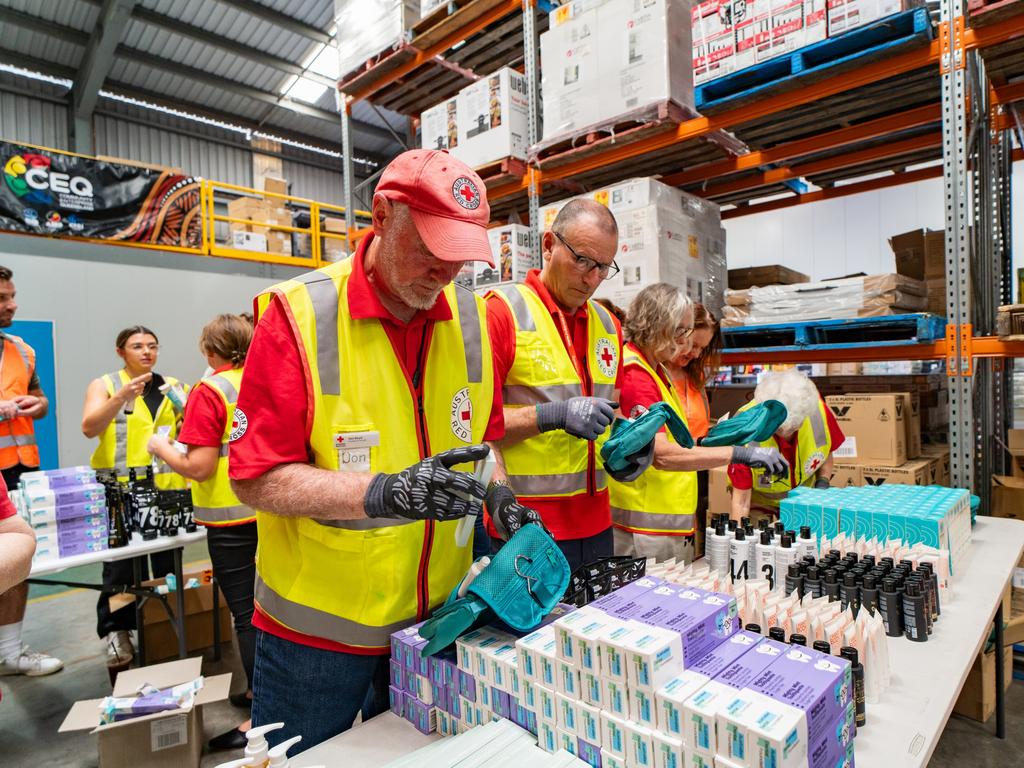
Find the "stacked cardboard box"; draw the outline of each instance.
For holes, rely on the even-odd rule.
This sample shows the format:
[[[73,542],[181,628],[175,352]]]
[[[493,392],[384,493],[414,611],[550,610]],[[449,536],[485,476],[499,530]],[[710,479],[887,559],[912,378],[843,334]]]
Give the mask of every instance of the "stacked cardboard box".
[[[894,236],[889,241],[895,257],[897,273],[925,282],[927,300],[925,311],[940,315],[946,315],[945,244],[945,230],[936,231],[921,229]]]
[[[828,26],[828,35],[832,37],[837,36],[856,28],[900,12],[912,6],[922,4],[917,0],[828,0],[827,4]]]
[[[421,113],[421,147],[431,149],[445,149],[471,167],[478,167],[510,157],[526,160],[527,101],[525,76],[516,71],[505,67],[463,89],[457,95]]]
[[[728,289],[739,290],[761,286],[776,285],[789,285],[810,282],[810,278],[806,275],[781,265],[771,265],[767,266],[735,269],[728,269]]]
[[[346,258],[348,254],[346,240],[330,237],[322,237],[322,245],[321,252],[324,259],[328,261],[338,261]],[[326,216],[321,224],[321,232],[336,234],[346,234],[345,218]]]
[[[926,308],[925,283],[899,274],[886,274],[870,276],[846,278],[830,281],[726,291],[726,304],[722,326],[737,326],[861,317],[871,317],[919,312]]]
[[[337,27],[337,46],[339,54],[339,72],[343,77],[360,68],[370,59],[402,42],[407,32],[420,17],[420,0],[334,0],[335,20]]]
[[[290,232],[272,229],[270,225],[292,226],[292,216],[290,211],[275,200],[250,197],[243,197],[228,202],[228,216],[235,219],[246,219],[253,223],[230,222],[229,227],[233,247],[248,250],[261,250],[265,252],[283,255],[292,255],[292,241]]]
[[[530,247],[530,229],[522,225],[505,225],[500,227],[495,227],[488,230],[488,237],[492,254],[495,264],[493,268],[483,262],[475,262],[475,278],[473,287],[486,290],[500,283],[525,281],[528,270],[541,267],[539,255],[535,257]]]
[[[579,0],[553,9],[549,19],[549,29],[540,38],[542,70],[543,141],[557,141],[575,134],[590,126],[613,124],[631,114],[639,114],[660,103],[670,101],[684,108],[693,108],[693,89],[690,5],[686,0],[648,0],[641,4],[633,0]]]
[[[815,377],[814,381],[822,396],[835,395],[853,392],[877,394],[899,392],[909,392],[916,396],[916,406],[912,403],[920,423],[920,429],[914,429],[912,437],[919,434],[922,438],[921,442],[945,442],[934,438],[945,433],[948,427],[948,377],[943,374],[881,375],[856,375],[856,370],[836,376],[830,364],[828,377]]]
[[[617,220],[619,231],[619,250],[616,260],[621,272],[602,283],[594,296],[609,299],[625,309],[640,290],[656,282],[666,282],[681,288],[695,301],[704,303],[715,315],[719,316],[726,278],[725,231],[722,227],[718,206],[649,178],[635,178],[596,191],[586,196],[606,204]],[[540,208],[541,223],[549,230],[557,214],[568,200]]]

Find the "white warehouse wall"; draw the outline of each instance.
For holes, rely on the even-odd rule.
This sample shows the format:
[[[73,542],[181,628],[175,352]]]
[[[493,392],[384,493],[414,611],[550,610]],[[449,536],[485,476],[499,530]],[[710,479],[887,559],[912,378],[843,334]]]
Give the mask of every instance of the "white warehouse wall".
[[[737,268],[781,264],[809,275],[813,281],[860,272],[872,274],[893,272],[896,266],[888,241],[889,236],[920,228],[940,229],[944,227],[943,182],[938,178],[921,182],[725,220],[723,224],[727,231],[728,268]],[[1024,265],[1024,217],[1015,216],[1013,222],[1013,269]],[[1014,164],[1013,189],[1014,207],[1018,212],[1024,197],[1024,162]]]
[[[19,307],[17,319],[54,321],[60,465],[87,464],[96,441],[85,439],[80,430],[81,412],[86,386],[94,378],[122,366],[114,351],[115,335],[124,327],[141,323],[157,332],[161,345],[157,371],[194,383],[207,365],[197,349],[200,330],[216,313],[251,311],[253,297],[267,286],[301,272],[295,269],[224,259],[14,235],[0,235],[0,264],[13,269]]]

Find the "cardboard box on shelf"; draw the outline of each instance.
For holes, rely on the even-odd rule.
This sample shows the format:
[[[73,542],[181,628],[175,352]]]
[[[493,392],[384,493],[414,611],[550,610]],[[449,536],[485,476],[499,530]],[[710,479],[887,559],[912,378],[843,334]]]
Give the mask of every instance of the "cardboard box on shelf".
[[[736,68],[735,45],[735,30],[733,19],[734,0],[703,0],[693,2],[691,9],[691,35],[692,39],[694,83],[699,84],[731,73]]]
[[[846,437],[846,441],[834,450],[834,458],[841,463],[852,464],[898,467],[907,461],[906,436],[906,422],[907,416],[903,395],[889,394],[850,394],[827,396],[826,401]]]
[[[267,242],[267,252],[273,254],[290,256],[292,253],[292,248],[291,233],[271,230],[266,236]]]
[[[911,460],[919,458],[922,454],[922,434],[920,404],[920,398],[916,392],[907,392],[907,402],[909,405],[909,417],[906,422],[907,430],[907,457]]]
[[[717,420],[728,414],[735,414],[739,409],[753,398],[755,387],[751,386],[729,385],[708,387],[709,406],[712,418]]]
[[[525,75],[505,66],[461,90],[457,96],[458,146],[448,150],[472,168],[479,167],[509,157],[526,159],[527,100]]]
[[[407,32],[420,18],[420,0],[335,0],[334,5],[339,57],[339,72],[343,77],[362,67],[366,62],[403,41]]]
[[[766,59],[771,39],[771,9],[769,0],[746,0],[742,17],[734,13],[736,45],[736,69],[741,70],[752,66]]]
[[[213,646],[213,586],[201,571],[182,574],[186,582],[191,578],[199,578],[201,586],[184,590],[185,605],[186,647],[190,654]],[[145,646],[147,661],[155,662],[178,657],[177,636],[160,601],[150,600],[143,607],[143,622],[145,634]],[[225,598],[221,593],[219,600],[220,639],[222,643],[230,643],[232,630],[231,616]],[[165,579],[154,579],[143,583],[148,586],[164,585]],[[174,606],[176,597],[172,593],[168,598]]]
[[[267,252],[267,234],[243,231],[235,231],[231,233],[231,247],[242,250],[261,252]]]
[[[833,472],[830,481],[831,487],[838,487],[859,486],[864,483],[860,465],[846,464],[835,462],[833,465]]]
[[[980,722],[986,722],[995,710],[995,648],[987,651],[983,648],[975,660],[953,709],[955,713]],[[1013,652],[1012,645],[1006,645],[1003,650],[1006,673],[1004,677],[1004,690],[1008,690],[1013,680]]]
[[[993,475],[991,479],[991,512],[992,516],[1024,520],[1024,479],[1007,476]]]
[[[456,95],[424,111],[421,115],[420,121],[421,135],[421,148],[428,149],[448,150],[454,153],[459,144],[458,100]]]
[[[522,225],[506,225],[489,229],[488,235],[491,251],[496,267],[498,282],[521,282],[525,280],[528,270],[541,267],[539,256],[535,257],[530,247],[530,229]],[[487,267],[483,262],[479,262],[480,266]]]
[[[847,363],[827,363],[827,375],[832,376],[842,375],[843,376],[860,376],[863,363],[853,362]]]
[[[769,265],[767,266],[733,269],[728,269],[728,288],[738,290],[769,285],[784,285],[810,282],[809,276],[781,265]]]
[[[325,216],[321,228],[322,231],[336,234],[345,234],[346,230],[346,226],[345,219],[340,217]]]
[[[864,465],[860,466],[863,485],[879,486],[885,484],[900,484],[922,486],[931,484],[931,460],[914,460],[897,467]]]
[[[289,182],[286,179],[276,176],[267,175],[262,178],[262,190],[273,194],[288,195]]]
[[[828,34],[830,38],[896,13],[914,4],[912,0],[828,0]]]
[[[227,699],[230,691],[231,673],[204,678],[204,686],[196,695],[192,708],[168,711],[105,725],[100,724],[100,706],[102,699],[81,700],[73,704],[58,732],[88,730],[96,734],[100,768],[131,768],[142,764],[150,768],[199,768],[204,739],[202,709],[204,705]],[[117,697],[133,697],[141,685],[148,684],[162,689],[190,681],[201,675],[202,658],[191,658],[122,671],[114,682],[113,695]]]
[[[728,513],[731,508],[731,490],[726,467],[718,467],[709,470],[708,509],[709,515]]]
[[[1009,429],[1007,433],[1007,446],[1011,458],[1012,477],[1024,479],[1024,429]]]

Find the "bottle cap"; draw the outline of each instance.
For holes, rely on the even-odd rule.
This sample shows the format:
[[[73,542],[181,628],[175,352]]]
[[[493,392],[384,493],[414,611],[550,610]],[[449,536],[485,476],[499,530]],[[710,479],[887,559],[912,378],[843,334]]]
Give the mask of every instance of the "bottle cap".
[[[737,521],[733,519],[729,519],[727,523],[728,530],[731,532],[735,531],[737,528]]]
[[[785,531],[788,535],[789,533],[790,538],[793,542],[797,540],[797,532],[793,530],[787,530]]]
[[[269,750],[268,755],[269,759],[268,768],[279,768],[288,764],[287,752],[290,747],[302,739],[301,735],[298,735],[280,743],[273,748]]]
[[[810,566],[807,571],[806,576],[807,580],[816,581],[820,580],[820,572],[818,566]]]
[[[868,590],[875,590],[877,587],[877,581],[875,576],[871,574],[866,574],[863,579],[863,589]]]
[[[792,539],[788,533],[783,533],[781,537],[780,546],[783,548],[791,548],[792,544]]]
[[[811,530],[809,526],[800,526],[800,538],[809,540],[811,537]]]
[[[790,577],[797,578],[801,576],[800,564],[793,563],[788,565],[787,574]]]
[[[918,565],[917,571],[926,573],[930,576],[933,572],[933,568],[932,563],[928,562],[923,562]]]
[[[855,573],[846,573],[844,576],[843,585],[847,587],[853,587],[857,585],[857,579]]]
[[[906,559],[901,559],[899,563],[900,566],[906,566],[913,570],[914,564],[912,560]]]
[[[780,521],[776,521],[774,525],[774,529],[776,534],[781,536],[785,531],[785,525]]]
[[[895,563],[893,558],[888,556],[881,558],[880,562],[890,567],[893,567]]]
[[[746,537],[744,529],[738,527],[735,531],[735,541],[745,541]]]
[[[805,563],[807,566],[811,566],[816,565],[817,561],[815,557],[810,555],[806,555],[802,558],[801,562]]]
[[[873,567],[876,563],[876,559],[874,555],[866,554],[861,560],[862,563],[866,563],[869,567]]]
[[[773,627],[769,629],[768,637],[779,642],[785,642],[785,632],[783,628],[779,627]]]
[[[831,647],[828,641],[818,640],[813,643],[812,647],[813,649],[825,654],[831,655]]]
[[[912,597],[919,596],[920,592],[920,583],[912,581],[907,581],[906,586],[906,595]]]
[[[892,578],[888,578],[883,579],[882,584],[883,591],[890,593],[896,592],[896,580]]]
[[[760,545],[771,545],[771,536],[769,532],[762,530],[760,536]]]
[[[805,636],[801,634],[795,633],[790,636],[789,640],[790,644],[796,645],[807,646],[807,640]]]
[[[720,521],[716,526],[715,533],[718,536],[725,536],[726,529],[724,524]]]
[[[749,516],[742,516],[740,519],[740,524],[745,528],[749,526],[750,524],[750,520]]]
[[[267,732],[285,727],[283,722],[279,722],[258,727],[252,728],[246,732],[247,745],[244,753],[246,757],[252,759],[254,764],[260,764],[268,759],[268,746],[265,736]]]
[[[770,521],[766,518],[762,517],[758,522],[758,529],[763,531],[768,529],[770,526]]]
[[[752,525],[748,522],[743,528],[748,538],[754,538],[755,530]]]
[[[833,584],[837,583],[837,573],[833,570],[827,570],[824,575],[824,582],[827,584]]]
[[[859,661],[859,655],[857,649],[851,646],[843,646],[840,650],[840,655],[841,657],[850,661],[851,665],[857,665]]]
[[[760,634],[761,632],[761,628],[759,624],[753,623],[748,623],[744,628],[748,631]]]

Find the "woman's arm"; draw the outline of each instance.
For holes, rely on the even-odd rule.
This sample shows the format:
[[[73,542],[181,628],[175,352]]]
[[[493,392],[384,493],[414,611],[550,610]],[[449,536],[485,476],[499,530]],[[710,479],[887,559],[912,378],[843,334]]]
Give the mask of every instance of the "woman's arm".
[[[653,466],[657,469],[671,471],[694,471],[710,469],[727,465],[732,461],[733,450],[731,446],[717,447],[696,447],[688,449],[670,441],[665,433],[660,433],[656,436]]]
[[[738,522],[742,517],[749,516],[752,490],[748,489],[740,489],[732,487],[732,496],[730,518]]]
[[[210,446],[188,445],[186,454],[180,453],[170,442],[167,438],[161,435],[154,435],[150,440],[147,446],[148,451],[162,460],[176,472],[186,478],[200,482],[207,480],[215,474],[220,456],[220,446]]]
[[[106,428],[125,403],[124,399],[120,397],[118,392],[109,397],[102,379],[94,379],[89,385],[86,393],[81,426],[83,434],[88,438],[95,438]]]

